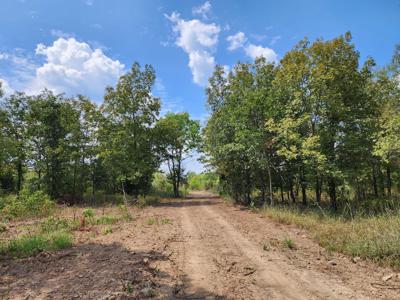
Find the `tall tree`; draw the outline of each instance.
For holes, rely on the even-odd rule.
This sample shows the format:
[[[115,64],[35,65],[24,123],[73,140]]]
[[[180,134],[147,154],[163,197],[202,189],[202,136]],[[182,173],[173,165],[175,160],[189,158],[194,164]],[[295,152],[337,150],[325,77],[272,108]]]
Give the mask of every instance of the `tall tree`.
[[[161,160],[167,164],[169,172],[169,177],[172,182],[175,197],[180,197],[179,189],[184,175],[184,169],[182,165],[183,161],[189,157],[192,151],[198,147],[200,140],[200,126],[198,121],[191,120],[188,113],[168,113],[157,122],[156,129],[156,138],[158,145],[158,150]]]
[[[120,188],[124,194],[127,193],[137,197],[138,195],[147,193],[150,188],[152,176],[158,165],[158,160],[154,150],[154,146],[151,137],[154,125],[159,113],[160,107],[160,100],[152,95],[152,87],[155,81],[155,74],[154,70],[150,65],[146,65],[142,71],[139,63],[134,63],[130,71],[126,74],[121,76],[115,88],[111,87],[107,87],[102,109],[105,117],[102,122],[101,127],[100,141],[101,147],[101,156],[111,177],[116,179]]]

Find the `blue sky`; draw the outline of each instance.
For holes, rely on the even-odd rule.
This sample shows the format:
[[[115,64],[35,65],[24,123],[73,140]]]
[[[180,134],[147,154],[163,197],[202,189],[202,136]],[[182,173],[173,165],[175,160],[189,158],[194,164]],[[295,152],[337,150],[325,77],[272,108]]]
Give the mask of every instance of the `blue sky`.
[[[204,91],[208,76],[215,64],[221,64],[229,68],[239,61],[251,61],[255,56],[262,55],[271,61],[277,61],[301,39],[306,36],[311,40],[320,37],[329,39],[350,30],[362,60],[371,55],[381,66],[389,62],[396,43],[400,43],[400,0],[326,1],[309,0],[251,1],[194,1],[140,0],[130,1],[82,0],[66,1],[44,0],[3,0],[1,4],[0,33],[0,77],[8,93],[17,90],[32,93],[38,92],[45,86],[56,91],[69,94],[84,93],[100,104],[105,85],[114,84],[117,78],[135,61],[152,64],[157,74],[155,93],[163,98],[163,111],[188,111],[193,117],[204,121],[207,115]],[[195,162],[189,162],[189,169],[199,168]]]

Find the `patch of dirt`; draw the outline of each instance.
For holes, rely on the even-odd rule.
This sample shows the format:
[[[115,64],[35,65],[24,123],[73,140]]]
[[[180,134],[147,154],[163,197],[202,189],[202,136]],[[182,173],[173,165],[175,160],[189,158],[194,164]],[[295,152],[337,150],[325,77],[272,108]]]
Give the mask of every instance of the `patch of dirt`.
[[[46,253],[30,259],[0,261],[0,299],[141,299],[145,298],[166,299],[397,299],[400,292],[400,276],[391,269],[379,267],[370,262],[352,259],[339,254],[329,254],[308,237],[308,233],[293,226],[281,225],[239,206],[226,205],[221,200],[206,193],[193,193],[188,200],[166,200],[157,206],[143,209],[130,209],[134,220],[113,225],[113,233],[94,237],[79,238],[76,247],[55,253]],[[288,237],[294,241],[297,249],[288,249],[283,246],[283,240]]]

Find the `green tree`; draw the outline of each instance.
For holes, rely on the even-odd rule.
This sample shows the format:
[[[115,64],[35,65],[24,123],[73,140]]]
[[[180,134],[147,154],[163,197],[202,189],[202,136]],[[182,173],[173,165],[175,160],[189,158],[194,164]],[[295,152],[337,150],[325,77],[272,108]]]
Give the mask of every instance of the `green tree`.
[[[169,172],[169,178],[172,182],[175,197],[180,197],[179,189],[184,175],[184,169],[182,165],[183,161],[190,156],[191,152],[198,147],[200,140],[200,126],[198,121],[191,120],[188,113],[168,113],[157,122],[156,126],[158,150],[161,160],[167,164]]]
[[[101,123],[100,136],[101,157],[108,171],[110,178],[114,178],[114,189],[118,185],[124,194],[127,193],[136,196],[147,193],[150,189],[152,176],[159,164],[154,148],[152,136],[153,128],[160,109],[160,100],[152,95],[151,89],[155,81],[155,73],[152,67],[147,64],[142,71],[138,63],[134,63],[130,71],[126,74],[121,76],[115,88],[108,86],[104,99],[104,103],[101,109],[105,115]]]

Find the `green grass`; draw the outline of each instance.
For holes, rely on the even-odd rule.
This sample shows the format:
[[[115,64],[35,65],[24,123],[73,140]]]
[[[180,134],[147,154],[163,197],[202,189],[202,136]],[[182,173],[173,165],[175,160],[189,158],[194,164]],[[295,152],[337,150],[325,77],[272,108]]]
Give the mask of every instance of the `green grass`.
[[[89,218],[89,219],[94,217],[95,214],[93,209],[89,208],[87,208],[83,210],[82,214],[85,218]]]
[[[294,241],[288,237],[285,237],[282,243],[283,243],[283,245],[285,248],[292,249],[292,250],[296,248]]]
[[[102,232],[104,234],[102,235],[107,235],[113,233],[113,228],[110,226],[108,226],[104,228]]]
[[[105,215],[100,217],[99,217],[95,219],[94,223],[97,225],[111,225],[116,224],[119,220],[119,218],[115,216],[109,215]]]
[[[295,209],[273,208],[267,207],[262,211],[265,215],[278,222],[284,224],[294,224],[309,231],[315,240],[329,251],[337,251],[354,257],[357,256],[363,258],[370,259],[380,263],[389,265],[400,268],[400,214],[373,216],[357,216],[352,219],[347,219],[337,216],[309,211],[302,211]]]
[[[158,224],[158,219],[154,217],[150,217],[147,221],[148,226],[149,225],[153,225]]]
[[[15,238],[4,243],[0,245],[0,256],[7,256],[15,258],[21,258],[35,255],[41,252],[46,251],[54,251],[66,248],[71,247],[73,242],[73,238],[71,234],[66,232],[61,231],[59,232],[54,232],[48,235],[43,235],[23,236]]]

